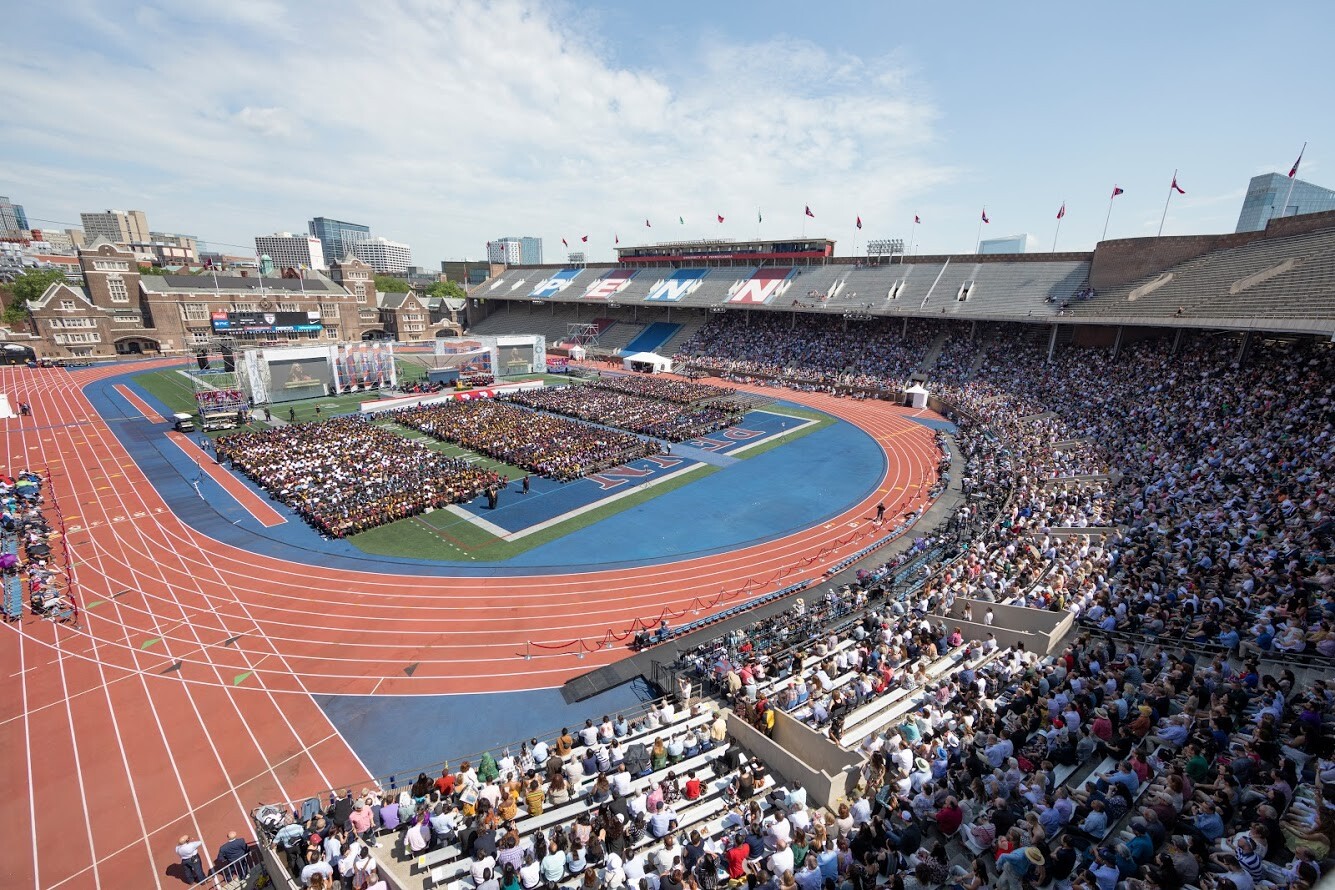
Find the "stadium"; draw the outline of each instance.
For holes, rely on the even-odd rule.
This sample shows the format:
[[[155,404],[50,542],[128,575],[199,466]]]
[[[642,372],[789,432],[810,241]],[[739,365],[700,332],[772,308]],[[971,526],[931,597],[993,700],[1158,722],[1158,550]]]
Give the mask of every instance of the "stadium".
[[[33,845],[12,844],[6,871],[15,886],[130,886],[199,878],[203,886],[311,886],[498,887],[937,886],[1224,886],[1220,876],[1305,887],[1329,871],[1333,822],[1322,796],[1335,774],[1329,727],[1335,648],[1331,508],[1335,212],[1276,219],[1260,232],[1102,241],[1091,254],[836,257],[833,240],[661,242],[623,248],[614,264],[510,266],[470,292],[471,328],[423,350],[353,342],[290,347],[217,340],[218,352],[73,368],[0,366],[9,404],[4,542],[7,790],[33,821]],[[87,833],[87,855],[71,856],[58,839]],[[224,325],[277,325],[222,312]]]

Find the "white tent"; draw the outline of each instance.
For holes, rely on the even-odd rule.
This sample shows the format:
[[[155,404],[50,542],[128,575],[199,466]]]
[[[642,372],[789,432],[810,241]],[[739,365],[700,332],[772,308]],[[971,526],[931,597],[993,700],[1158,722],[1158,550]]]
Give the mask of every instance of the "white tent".
[[[640,371],[650,373],[660,373],[670,371],[673,363],[671,359],[651,352],[641,352],[623,357],[623,369],[629,371]]]
[[[921,409],[926,407],[929,394],[927,389],[916,383],[904,389],[904,406]]]
[[[580,345],[576,345],[569,348],[569,359],[573,361],[584,361],[587,355],[585,347]]]

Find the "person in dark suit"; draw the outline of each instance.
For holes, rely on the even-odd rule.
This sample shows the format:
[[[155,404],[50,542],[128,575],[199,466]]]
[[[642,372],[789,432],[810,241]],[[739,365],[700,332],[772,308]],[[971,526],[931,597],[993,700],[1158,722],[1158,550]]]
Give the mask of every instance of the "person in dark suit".
[[[239,837],[235,831],[230,831],[227,837],[227,841],[219,848],[215,864],[217,872],[222,874],[228,880],[235,880],[243,875],[243,867],[240,863],[245,860],[249,852],[249,846],[246,840]]]

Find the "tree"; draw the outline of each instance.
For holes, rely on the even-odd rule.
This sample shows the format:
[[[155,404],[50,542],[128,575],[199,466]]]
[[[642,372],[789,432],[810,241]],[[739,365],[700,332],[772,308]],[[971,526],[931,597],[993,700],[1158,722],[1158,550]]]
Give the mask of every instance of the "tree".
[[[51,284],[65,281],[65,273],[59,269],[30,269],[15,278],[10,287],[14,297],[15,305],[26,308],[26,302],[38,300]]]
[[[467,295],[465,290],[461,285],[453,281],[439,281],[432,284],[427,292],[428,296],[436,298],[465,299]]]
[[[17,324],[26,320],[28,313],[26,307],[13,296],[12,292],[7,285],[0,285],[0,305],[3,305],[3,312],[0,312],[0,324],[11,325]]]
[[[409,283],[405,280],[393,276],[385,275],[375,275],[374,282],[376,291],[380,293],[405,293],[411,290]]]

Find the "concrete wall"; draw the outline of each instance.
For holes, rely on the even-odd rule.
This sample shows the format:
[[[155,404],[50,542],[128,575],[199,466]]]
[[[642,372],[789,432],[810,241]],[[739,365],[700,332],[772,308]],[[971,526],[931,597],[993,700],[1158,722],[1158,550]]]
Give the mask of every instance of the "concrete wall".
[[[1122,239],[1102,242],[1096,246],[1090,273],[1090,284],[1097,289],[1105,289],[1144,278],[1215,250],[1231,248],[1262,239],[1289,236],[1326,228],[1335,223],[1335,211],[1272,220],[1264,231],[1222,234]]]
[[[774,738],[769,738],[732,712],[727,715],[728,731],[733,740],[767,764],[776,775],[776,782],[790,786],[799,786],[806,789],[810,806],[834,808],[856,782],[861,758],[854,753],[842,750],[820,734],[781,711],[776,711]]]
[[[1073,618],[1070,614],[962,598],[958,598],[945,618],[948,627],[952,629],[958,627],[966,639],[983,640],[989,632],[994,634],[999,645],[1005,647],[1023,643],[1026,650],[1041,655],[1049,654],[1065,633]],[[964,621],[961,617],[965,603],[971,603],[974,621]],[[994,611],[994,624],[989,627],[982,620],[989,606]]]

